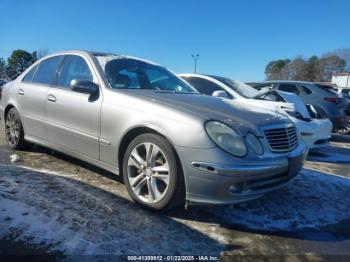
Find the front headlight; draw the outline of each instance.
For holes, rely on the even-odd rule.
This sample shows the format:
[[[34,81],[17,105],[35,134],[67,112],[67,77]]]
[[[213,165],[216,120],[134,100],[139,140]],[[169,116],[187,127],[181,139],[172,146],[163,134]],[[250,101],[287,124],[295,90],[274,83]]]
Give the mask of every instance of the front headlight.
[[[247,153],[247,148],[242,138],[232,129],[226,125],[222,123],[215,121],[210,121],[206,123],[205,127],[208,134],[211,139],[220,147],[224,150],[236,156],[241,157],[245,156]]]

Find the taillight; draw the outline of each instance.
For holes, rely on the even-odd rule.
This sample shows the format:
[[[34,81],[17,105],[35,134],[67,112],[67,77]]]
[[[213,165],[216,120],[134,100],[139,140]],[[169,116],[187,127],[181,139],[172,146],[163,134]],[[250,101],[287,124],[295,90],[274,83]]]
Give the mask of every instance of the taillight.
[[[327,97],[325,98],[324,99],[324,100],[329,102],[337,104],[338,103],[340,103],[340,98],[338,97]]]

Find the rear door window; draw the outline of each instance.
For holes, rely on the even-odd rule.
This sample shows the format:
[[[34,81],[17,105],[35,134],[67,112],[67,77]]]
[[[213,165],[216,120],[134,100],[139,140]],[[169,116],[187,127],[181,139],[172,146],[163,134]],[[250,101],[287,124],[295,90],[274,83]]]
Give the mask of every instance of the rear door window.
[[[312,94],[312,92],[308,87],[302,86],[301,86],[303,90],[306,94]]]
[[[296,86],[297,85],[289,84],[280,84],[278,89],[285,92],[292,93],[299,95],[300,93],[300,92]]]
[[[33,67],[26,75],[23,79],[22,82],[32,82],[33,77],[35,72],[37,68],[37,66]]]
[[[91,81],[93,80],[93,76],[86,62],[82,57],[74,55],[69,55],[65,57],[65,58],[60,71],[58,80],[57,85],[64,88],[70,89],[70,85],[71,81],[75,79],[78,80],[87,80]]]
[[[56,72],[62,58],[62,56],[54,56],[56,57],[49,58],[41,62],[38,67],[33,78],[32,82],[47,85],[53,85],[56,79]]]

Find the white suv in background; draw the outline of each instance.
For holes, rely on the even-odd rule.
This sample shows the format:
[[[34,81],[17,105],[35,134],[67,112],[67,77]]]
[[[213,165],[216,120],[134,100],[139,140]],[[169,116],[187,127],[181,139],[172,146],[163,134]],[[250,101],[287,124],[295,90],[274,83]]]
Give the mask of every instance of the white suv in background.
[[[310,150],[321,146],[327,145],[331,136],[332,124],[330,120],[325,118],[321,119],[313,118],[310,115],[309,111],[301,99],[297,95],[289,93],[273,90],[269,90],[265,92],[260,92],[245,83],[227,78],[218,76],[197,74],[178,74],[202,94],[217,96],[230,99],[238,99],[243,102],[250,105],[265,108],[279,112],[289,117],[295,124],[302,138]]]

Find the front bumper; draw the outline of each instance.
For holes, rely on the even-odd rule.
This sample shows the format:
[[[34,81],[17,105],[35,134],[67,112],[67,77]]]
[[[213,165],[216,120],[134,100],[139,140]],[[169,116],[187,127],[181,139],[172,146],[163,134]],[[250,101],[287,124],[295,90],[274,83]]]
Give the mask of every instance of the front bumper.
[[[310,122],[300,121],[296,124],[297,128],[300,133],[303,140],[309,149],[317,148],[320,147],[328,145],[331,137],[331,132],[333,127],[331,121],[327,119],[314,119]]]
[[[302,142],[298,147],[288,154],[269,154],[254,161],[247,159],[237,159],[237,163],[233,164],[232,157],[218,148],[209,149],[200,151],[195,149],[183,148],[176,148],[179,154],[184,170],[186,185],[186,198],[187,202],[195,204],[229,204],[242,202],[260,197],[266,193],[277,189],[285,185],[295,177],[301,170],[305,159],[307,155],[307,149]],[[189,155],[204,159],[208,156],[213,161],[193,161],[188,158]]]

